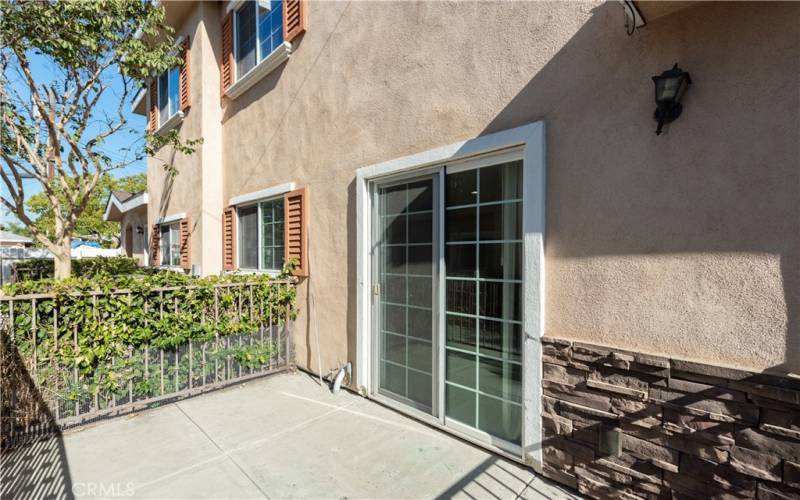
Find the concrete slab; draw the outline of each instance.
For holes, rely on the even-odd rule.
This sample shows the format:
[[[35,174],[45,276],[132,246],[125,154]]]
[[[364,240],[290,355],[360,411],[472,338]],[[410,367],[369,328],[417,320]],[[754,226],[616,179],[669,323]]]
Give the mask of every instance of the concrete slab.
[[[255,381],[131,416],[119,418],[72,432],[37,449],[21,450],[3,458],[3,497],[26,496],[38,491],[56,492],[55,497],[67,497],[70,490],[78,497],[193,498],[482,498],[500,499],[535,498],[559,499],[580,497],[533,474],[530,470],[347,391],[334,395],[305,374],[284,374]]]

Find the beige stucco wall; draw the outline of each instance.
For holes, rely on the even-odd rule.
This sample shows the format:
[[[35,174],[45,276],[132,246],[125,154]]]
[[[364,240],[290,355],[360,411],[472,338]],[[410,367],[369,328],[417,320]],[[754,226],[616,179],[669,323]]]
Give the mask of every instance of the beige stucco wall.
[[[148,190],[150,201],[148,217],[150,228],[158,218],[183,213],[192,220],[191,263],[199,266],[203,275],[218,274],[221,270],[221,244],[222,184],[221,137],[218,56],[220,7],[216,2],[200,2],[189,13],[182,26],[177,28],[174,37],[189,36],[191,46],[190,67],[190,85],[191,106],[178,126],[180,139],[185,140],[203,138],[203,143],[195,147],[195,152],[188,156],[175,151],[170,147],[165,147],[153,158],[148,159]],[[164,169],[165,164],[173,165],[178,173],[171,178]]]
[[[124,251],[127,247],[127,228],[130,227],[132,236],[132,257],[136,259],[141,266],[147,264],[147,243],[149,240],[147,210],[146,206],[142,206],[124,213],[120,223],[120,246]],[[137,234],[137,227],[143,227],[145,234]]]
[[[700,4],[660,17],[634,36],[626,36],[620,3],[310,2],[309,30],[296,45],[289,61],[223,109],[223,199],[291,181],[310,187],[310,278],[300,284],[301,315],[296,330],[297,363],[318,371],[317,342],[324,371],[355,358],[355,170],[360,167],[539,120],[546,121],[547,174],[545,334],[748,369],[800,370],[800,196],[799,139],[800,4]],[[683,116],[661,136],[654,135],[652,76],[677,62],[692,74],[695,83],[686,96]],[[188,213],[198,209],[194,173],[176,179],[169,208]],[[151,205],[156,206],[160,195],[151,190]]]

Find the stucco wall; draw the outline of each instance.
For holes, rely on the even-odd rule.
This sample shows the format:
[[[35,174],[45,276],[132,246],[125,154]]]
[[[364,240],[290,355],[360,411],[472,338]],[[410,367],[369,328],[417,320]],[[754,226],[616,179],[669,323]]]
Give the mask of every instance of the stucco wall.
[[[219,35],[219,6],[212,2],[200,2],[189,14],[182,26],[175,30],[174,37],[189,36],[191,46],[190,65],[190,91],[191,105],[178,127],[181,140],[203,138],[203,143],[195,147],[195,152],[190,155],[181,154],[168,147],[162,148],[155,157],[148,159],[149,227],[160,217],[183,213],[192,220],[192,264],[200,265],[202,274],[217,274],[221,268],[220,220],[222,211],[221,194],[221,144],[219,82],[216,48]],[[164,164],[173,165],[178,173],[172,178],[165,171]],[[216,243],[207,241],[209,236],[217,238]]]
[[[310,2],[309,30],[295,46],[290,60],[223,109],[224,199],[290,181],[310,186],[310,278],[301,284],[302,311],[296,337],[298,364],[318,370],[316,343],[321,351],[322,371],[355,358],[355,171],[359,167],[539,120],[547,125],[546,335],[749,369],[800,370],[800,250],[800,172],[798,168],[800,4],[700,4],[657,19],[642,32],[627,37],[619,3],[446,3]],[[695,83],[686,96],[683,116],[660,137],[654,134],[652,77],[676,62],[691,73]],[[172,203],[192,208],[195,201],[190,174],[175,181]]]
[[[136,259],[140,265],[145,265],[146,261],[147,245],[149,238],[147,212],[147,207],[140,207],[122,215],[122,219],[120,223],[121,244],[120,245],[124,251],[127,247],[127,229],[130,225],[132,236],[132,257]],[[145,234],[137,234],[137,227],[143,227]]]

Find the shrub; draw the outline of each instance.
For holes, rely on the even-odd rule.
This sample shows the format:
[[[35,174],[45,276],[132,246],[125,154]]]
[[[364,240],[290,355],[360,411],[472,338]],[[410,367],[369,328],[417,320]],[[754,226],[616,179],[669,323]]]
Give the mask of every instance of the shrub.
[[[117,275],[151,274],[156,270],[152,268],[140,267],[135,259],[128,257],[95,257],[82,259],[73,259],[72,264],[73,277],[91,277],[103,274]],[[17,281],[26,281],[53,278],[54,274],[54,259],[40,258],[19,261],[15,266]]]

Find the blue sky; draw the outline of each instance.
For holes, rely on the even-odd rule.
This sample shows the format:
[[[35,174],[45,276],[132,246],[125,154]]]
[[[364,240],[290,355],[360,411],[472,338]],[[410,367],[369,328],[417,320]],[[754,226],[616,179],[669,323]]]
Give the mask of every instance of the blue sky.
[[[131,104],[136,92],[132,92],[133,95],[128,96],[124,109],[128,122],[125,128],[107,139],[100,149],[116,162],[124,162],[136,156],[129,150],[137,144],[141,145],[144,135],[146,123],[145,117],[132,113]],[[118,74],[112,72],[112,69],[107,70],[110,88],[99,102],[95,110],[95,116],[101,117],[104,111],[112,116],[116,114],[123,86],[122,79]],[[58,74],[58,70],[43,57],[32,57],[31,69],[36,81],[45,84],[52,82]],[[114,170],[111,174],[118,177],[146,172],[146,160],[139,160],[124,168]],[[9,69],[6,74],[9,87],[18,92],[22,96],[29,98],[26,85],[21,81],[17,81],[14,69]],[[41,191],[37,181],[26,181],[24,186],[26,197]],[[0,218],[4,222],[15,222],[16,218],[12,216],[3,208]],[[87,129],[86,137],[91,139],[100,127],[96,125]],[[4,183],[0,182],[0,191],[4,195],[8,195]]]

